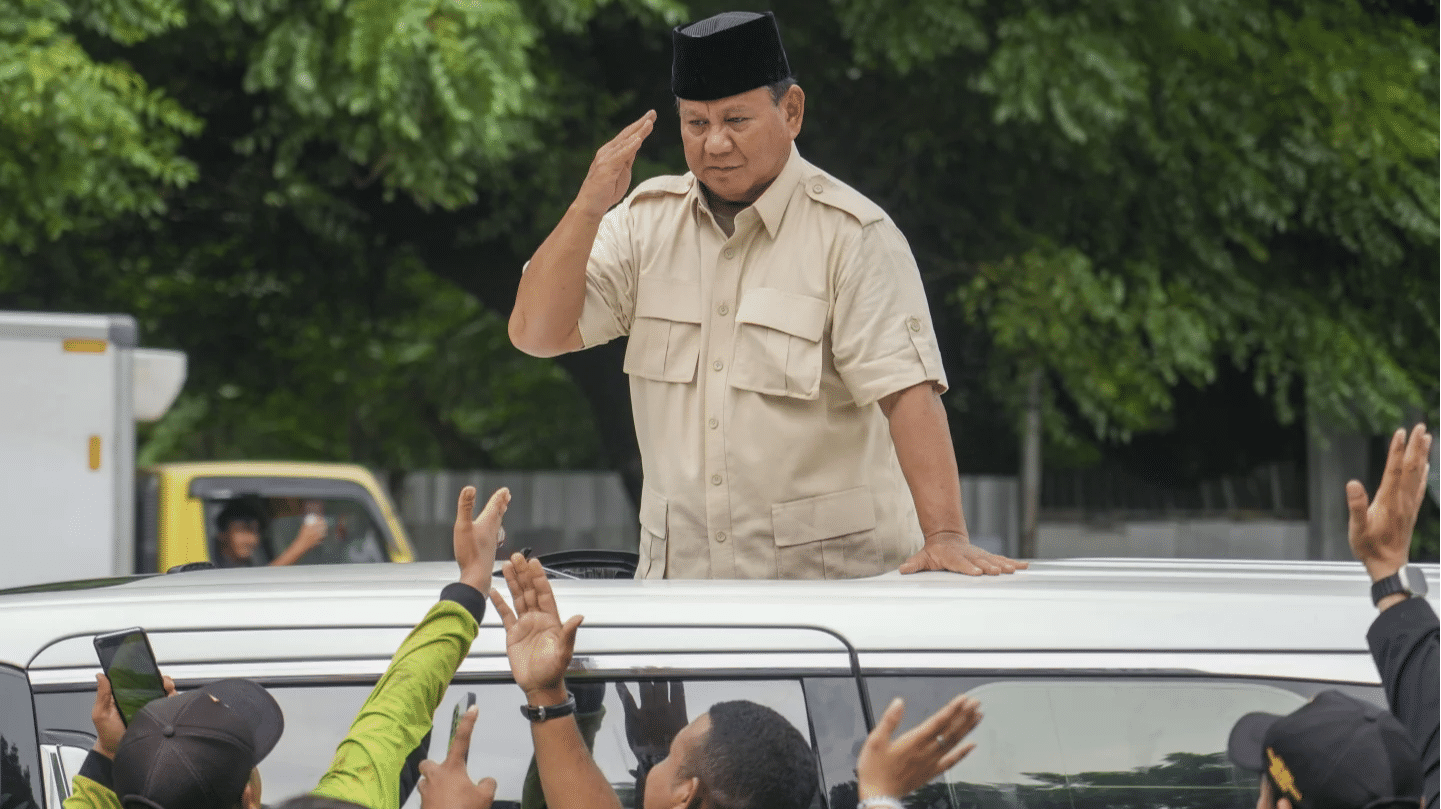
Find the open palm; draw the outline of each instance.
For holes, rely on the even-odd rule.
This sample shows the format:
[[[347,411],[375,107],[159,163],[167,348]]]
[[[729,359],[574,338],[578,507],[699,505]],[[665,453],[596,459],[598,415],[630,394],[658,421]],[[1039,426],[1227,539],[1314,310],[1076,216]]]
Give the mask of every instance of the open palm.
[[[503,565],[503,572],[511,593],[514,612],[496,592],[491,592],[491,599],[500,615],[506,631],[506,650],[515,682],[527,693],[560,687],[573,654],[576,632],[583,619],[576,615],[564,623],[560,620],[553,592],[541,564],[535,560],[526,560],[518,553]]]

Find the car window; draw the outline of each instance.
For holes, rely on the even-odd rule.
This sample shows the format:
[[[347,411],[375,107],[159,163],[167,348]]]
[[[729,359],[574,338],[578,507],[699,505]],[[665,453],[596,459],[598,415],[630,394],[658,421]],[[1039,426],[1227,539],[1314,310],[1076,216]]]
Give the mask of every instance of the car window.
[[[1249,809],[1255,805],[1258,786],[1256,777],[1231,765],[1224,754],[1231,727],[1242,715],[1256,710],[1282,714],[1293,711],[1321,688],[1317,684],[1267,680],[1111,677],[1062,678],[873,677],[868,686],[878,711],[897,695],[906,699],[907,711],[901,730],[909,729],[960,692],[979,700],[985,718],[969,739],[977,749],[942,777],[907,800],[909,806],[946,807],[1012,807],[1019,809],[1184,806],[1200,809]]]
[[[246,512],[255,515],[258,522],[261,542],[254,555],[255,564],[265,564],[282,554],[298,536],[309,514],[318,514],[327,521],[327,532],[321,543],[302,557],[297,564],[366,563],[389,561],[383,533],[372,518],[365,503],[350,498],[246,497],[239,498]],[[213,499],[205,501],[205,516],[210,536],[212,556],[217,553],[215,519],[230,500]]]
[[[29,683],[23,672],[8,666],[0,665],[0,809],[41,809],[44,792],[44,786],[34,709]]]

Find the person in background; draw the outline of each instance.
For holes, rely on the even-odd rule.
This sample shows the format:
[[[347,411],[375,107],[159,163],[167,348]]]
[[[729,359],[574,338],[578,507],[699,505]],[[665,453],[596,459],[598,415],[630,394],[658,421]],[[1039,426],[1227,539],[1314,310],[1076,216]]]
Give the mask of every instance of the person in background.
[[[1255,712],[1242,717],[1233,728],[1227,750],[1233,763],[1262,775],[1258,809],[1376,809],[1438,805],[1438,728],[1441,724],[1441,710],[1438,706],[1438,618],[1425,598],[1428,586],[1420,570],[1407,566],[1412,535],[1425,494],[1431,437],[1419,423],[1408,437],[1403,429],[1393,434],[1383,478],[1372,502],[1361,483],[1352,479],[1346,486],[1349,513],[1348,540],[1354,556],[1362,562],[1372,582],[1371,598],[1380,613],[1366,635],[1390,706],[1390,713],[1337,691],[1325,691],[1287,717]]]
[[[260,794],[257,767],[282,736],[284,719],[280,707],[258,682],[236,679],[220,681],[179,695],[166,677],[168,696],[145,705],[128,728],[123,725],[102,675],[92,716],[98,741],[73,781],[67,809],[259,809]],[[509,490],[497,490],[479,516],[473,519],[476,489],[467,486],[460,494],[453,533],[454,553],[461,572],[458,581],[443,588],[440,598],[402,644],[361,709],[327,771],[311,793],[285,801],[283,809],[399,809],[419,776],[407,777],[407,768],[417,768],[428,745],[433,714],[477,632],[489,592],[500,524],[509,503]]]
[[[256,565],[255,552],[260,542],[260,517],[242,501],[232,500],[223,507],[216,520],[215,566],[222,568],[247,567]],[[323,515],[312,512],[307,514],[297,535],[280,555],[268,563],[271,567],[296,564],[325,538],[329,523]]]

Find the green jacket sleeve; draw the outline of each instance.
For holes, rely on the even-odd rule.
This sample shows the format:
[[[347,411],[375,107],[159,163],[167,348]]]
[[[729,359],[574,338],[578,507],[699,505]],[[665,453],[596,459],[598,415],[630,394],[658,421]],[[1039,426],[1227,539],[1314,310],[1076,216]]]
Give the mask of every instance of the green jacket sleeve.
[[[330,768],[312,794],[351,802],[372,809],[399,809],[399,779],[405,760],[431,728],[433,715],[457,669],[478,632],[478,612],[483,614],[484,598],[467,585],[451,585],[441,594],[445,599],[436,604],[402,644],[388,668],[360,710],[346,738],[340,743]],[[452,588],[463,587],[471,597],[454,598]]]
[[[63,809],[121,809],[121,805],[115,793],[109,788],[82,775],[76,775],[72,780],[72,794],[63,802]]]

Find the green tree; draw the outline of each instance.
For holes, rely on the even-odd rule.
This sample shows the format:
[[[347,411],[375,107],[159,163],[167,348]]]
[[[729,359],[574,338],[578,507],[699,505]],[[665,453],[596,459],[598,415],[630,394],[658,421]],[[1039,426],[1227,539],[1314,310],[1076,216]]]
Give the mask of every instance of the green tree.
[[[605,463],[639,478],[619,345],[536,365],[513,355],[501,330],[523,263],[571,199],[596,146],[648,107],[661,111],[661,124],[643,150],[637,177],[684,170],[677,132],[670,119],[668,26],[727,8],[727,3],[654,0],[287,2],[283,0],[87,0],[66,5],[26,0],[0,26],[0,193],[23,203],[0,210],[0,299],[16,307],[133,311],[151,342],[184,348],[192,358],[192,380],[172,422],[154,427],[152,453],[293,454],[352,458],[381,465]],[[1036,367],[1046,372],[1048,451],[1086,460],[1123,451],[1127,438],[1155,436],[1233,465],[1257,460],[1215,436],[1180,427],[1181,404],[1223,390],[1222,406],[1256,399],[1270,425],[1296,421],[1388,426],[1406,406],[1436,406],[1437,32],[1434,8],[1339,0],[1311,4],[1110,0],[1073,8],[1032,0],[790,0],[775,7],[811,110],[799,145],[808,158],[880,201],[904,229],[924,268],[947,360],[961,463],[969,470],[1003,469],[1013,461],[1020,380]]]

